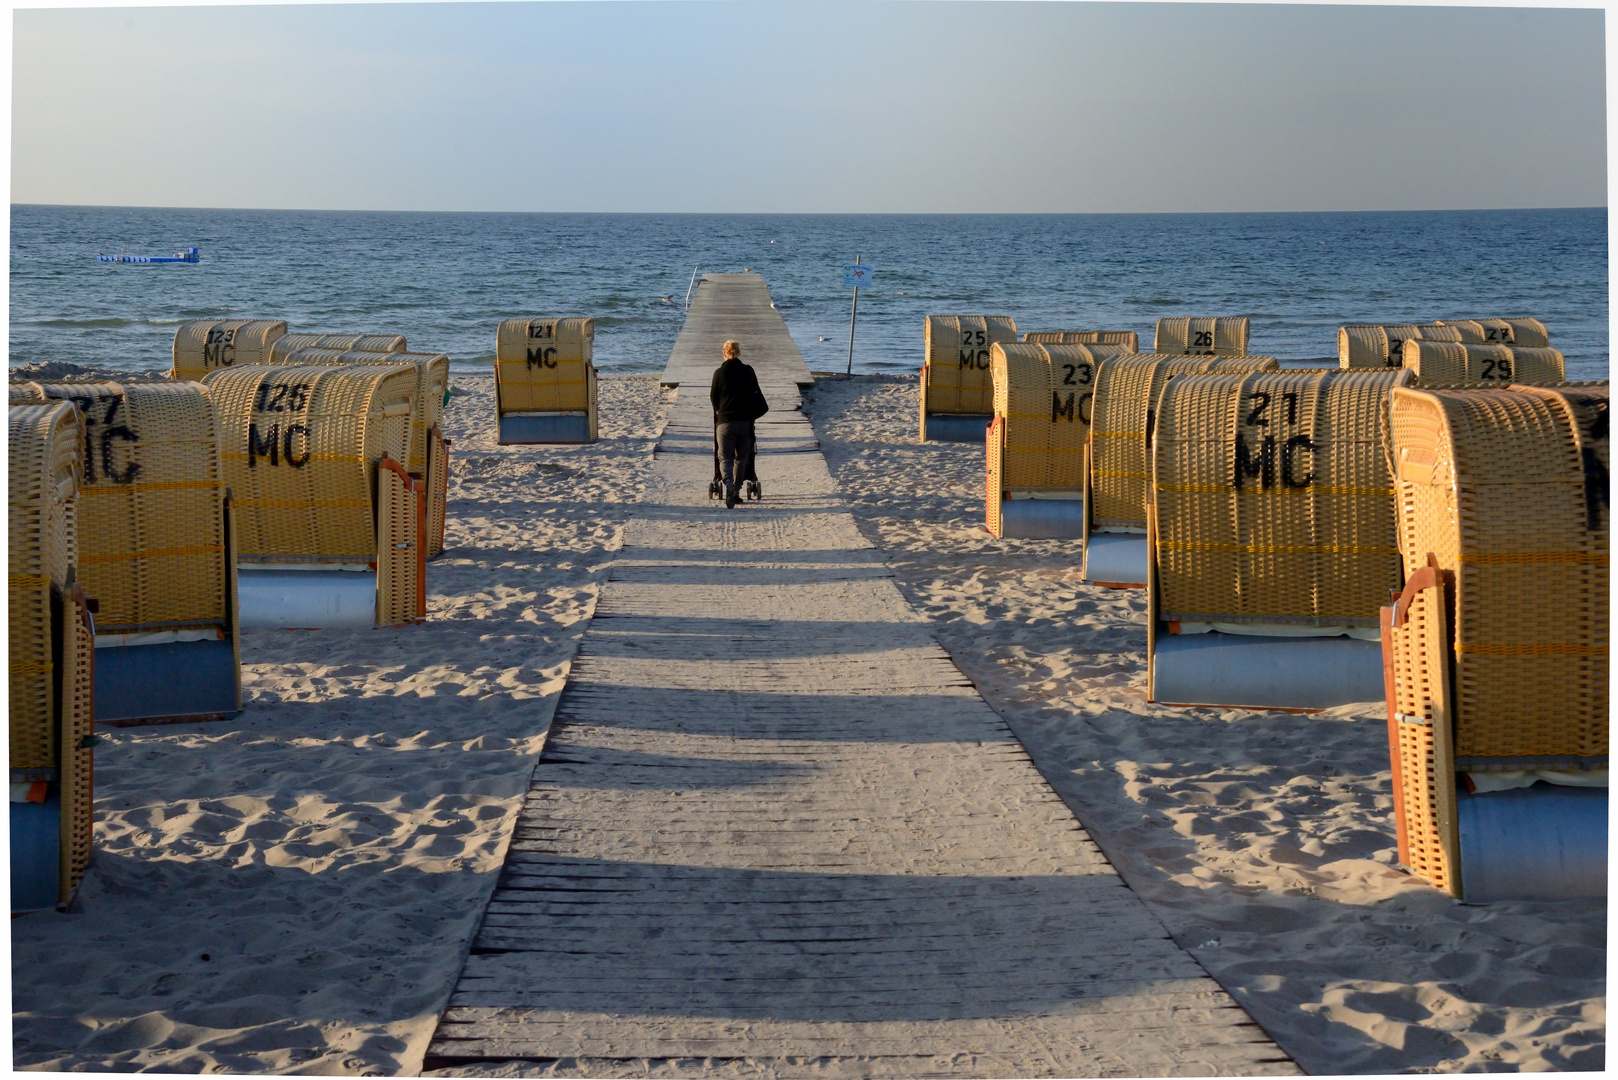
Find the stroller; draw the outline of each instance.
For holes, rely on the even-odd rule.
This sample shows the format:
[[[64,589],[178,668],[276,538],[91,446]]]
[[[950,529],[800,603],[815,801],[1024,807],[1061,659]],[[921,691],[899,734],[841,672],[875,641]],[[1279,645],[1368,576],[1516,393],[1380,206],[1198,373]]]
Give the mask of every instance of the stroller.
[[[747,466],[741,487],[744,501],[758,501],[762,499],[762,489],[756,474],[757,439],[755,434],[747,454]],[[714,474],[708,492],[710,500],[723,498],[723,485],[722,468],[716,426],[714,437],[713,452]]]

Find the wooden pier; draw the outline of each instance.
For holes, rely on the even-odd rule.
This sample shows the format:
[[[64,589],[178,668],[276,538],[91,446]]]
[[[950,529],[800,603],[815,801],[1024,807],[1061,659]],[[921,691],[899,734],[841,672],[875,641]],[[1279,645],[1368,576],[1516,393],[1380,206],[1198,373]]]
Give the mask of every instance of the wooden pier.
[[[1297,1073],[1296,1067],[1167,933],[1111,867],[1011,733],[936,643],[841,503],[797,396],[810,375],[757,275],[709,275],[697,293],[664,379],[681,387],[646,492],[581,646],[514,836],[502,878],[427,1056],[426,1068],[460,1074],[800,1076],[1058,1076]],[[729,510],[707,498],[713,430],[706,388],[724,338],[737,338],[769,397],[758,469],[766,500]]]

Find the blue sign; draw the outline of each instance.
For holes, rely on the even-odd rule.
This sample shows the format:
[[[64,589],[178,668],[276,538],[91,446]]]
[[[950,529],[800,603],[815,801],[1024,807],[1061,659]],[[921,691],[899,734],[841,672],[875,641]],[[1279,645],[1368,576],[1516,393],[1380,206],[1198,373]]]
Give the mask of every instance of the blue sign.
[[[844,283],[845,287],[860,288],[870,286],[874,271],[872,266],[858,264],[846,265]]]

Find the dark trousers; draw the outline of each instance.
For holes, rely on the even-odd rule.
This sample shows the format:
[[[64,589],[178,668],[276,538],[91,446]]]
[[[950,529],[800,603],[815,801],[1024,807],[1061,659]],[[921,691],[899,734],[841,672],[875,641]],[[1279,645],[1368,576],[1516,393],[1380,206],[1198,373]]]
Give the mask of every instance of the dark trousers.
[[[754,420],[741,420],[719,423],[716,428],[723,481],[732,484],[740,484],[751,471],[754,442]]]

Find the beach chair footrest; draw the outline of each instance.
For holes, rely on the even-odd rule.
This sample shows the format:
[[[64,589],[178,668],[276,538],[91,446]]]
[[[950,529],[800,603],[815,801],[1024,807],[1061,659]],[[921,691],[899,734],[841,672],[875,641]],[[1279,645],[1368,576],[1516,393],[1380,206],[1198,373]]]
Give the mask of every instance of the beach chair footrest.
[[[983,444],[988,426],[993,418],[987,414],[934,414],[925,416],[923,442],[961,442]]]
[[[94,710],[96,723],[126,724],[135,721],[212,718],[239,712],[235,650],[230,640],[204,640],[97,648],[94,672]]]

